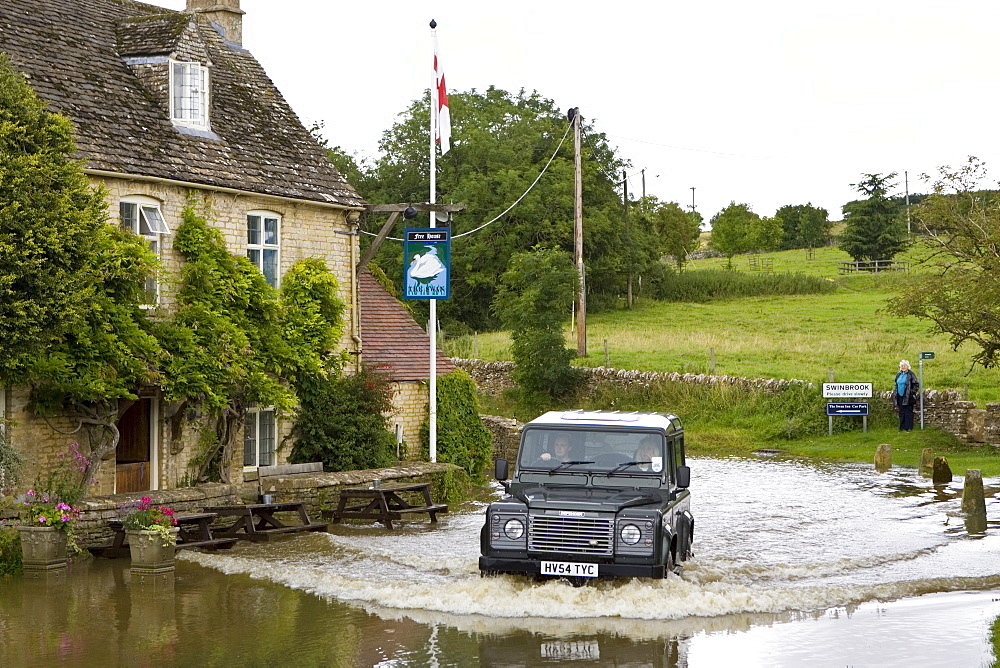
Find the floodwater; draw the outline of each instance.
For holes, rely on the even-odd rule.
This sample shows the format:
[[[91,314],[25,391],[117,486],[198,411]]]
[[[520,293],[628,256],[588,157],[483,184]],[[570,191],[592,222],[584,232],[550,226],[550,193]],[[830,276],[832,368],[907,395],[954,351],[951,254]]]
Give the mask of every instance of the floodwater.
[[[181,553],[172,584],[143,584],[130,580],[127,560],[101,560],[73,565],[67,576],[50,580],[0,579],[0,666],[535,666],[539,665],[711,667],[728,666],[990,666],[994,660],[988,644],[989,625],[1000,612],[1000,523],[991,519],[980,533],[968,530],[960,512],[962,479],[939,487],[910,470],[894,469],[881,475],[864,465],[820,465],[778,460],[693,459],[693,511],[696,517],[695,556],[680,575],[660,581],[615,581],[576,587],[562,580],[537,583],[514,575],[480,579],[476,563],[483,504],[455,508],[435,526],[417,519],[390,533],[379,526],[333,526],[333,533],[300,535],[262,544],[240,544],[226,553]],[[1000,479],[986,479],[988,517],[1000,519]]]

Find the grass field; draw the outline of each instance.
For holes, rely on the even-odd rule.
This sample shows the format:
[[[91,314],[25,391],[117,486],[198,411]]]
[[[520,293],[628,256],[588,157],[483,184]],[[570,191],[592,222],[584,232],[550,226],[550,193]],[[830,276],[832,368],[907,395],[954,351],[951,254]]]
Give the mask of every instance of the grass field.
[[[832,377],[839,382],[874,382],[876,391],[889,390],[901,358],[909,359],[919,373],[919,352],[934,352],[934,359],[924,361],[923,380],[927,389],[957,389],[981,406],[989,402],[1000,402],[1000,370],[970,369],[971,346],[952,351],[947,336],[929,333],[929,323],[913,318],[898,318],[885,313],[886,303],[908,278],[905,273],[838,275],[838,264],[851,258],[836,248],[821,248],[810,259],[805,249],[770,254],[775,272],[805,273],[835,281],[838,290],[828,294],[714,300],[702,303],[663,302],[639,297],[630,311],[624,308],[588,315],[588,357],[576,359],[576,364],[648,371],[707,373],[762,378],[800,379],[818,385]],[[670,410],[684,417],[692,453],[716,456],[748,455],[761,447],[776,447],[792,455],[871,462],[878,443],[892,444],[897,465],[916,466],[925,446],[947,456],[956,474],[962,475],[966,468],[980,468],[985,476],[1000,475],[1000,460],[992,449],[964,448],[951,435],[935,429],[903,434],[895,430],[894,415],[887,413],[870,422],[871,430],[865,435],[858,424],[826,437],[822,407],[749,397],[701,396],[674,389],[662,396],[602,396],[583,408],[621,408],[631,410]],[[510,359],[508,334],[494,332],[444,341],[445,351],[452,356],[497,360]],[[487,401],[489,410],[527,420],[541,411],[503,401]],[[688,269],[723,268],[724,257],[693,261]],[[912,272],[927,271],[918,261],[925,252],[915,248],[900,258],[914,262]],[[566,330],[567,348],[576,349],[576,333]],[[734,269],[746,270],[747,257],[734,258]],[[810,425],[811,434],[799,434],[795,423]],[[779,436],[786,424],[793,433]]]
[[[804,250],[773,253],[775,267],[786,266],[793,270],[808,266],[812,273],[835,280],[839,289],[832,294],[767,297],[679,304],[638,298],[632,310],[622,309],[589,315],[587,324],[588,356],[575,361],[579,365],[668,372],[711,373],[750,377],[798,379],[816,383],[828,381],[831,368],[836,382],[874,382],[877,389],[888,389],[901,359],[908,359],[919,373],[919,352],[934,352],[935,358],[924,362],[923,376],[925,388],[967,390],[969,399],[980,405],[1000,401],[1000,370],[970,369],[971,346],[952,351],[947,336],[929,333],[929,323],[915,318],[897,318],[885,313],[886,304],[907,277],[901,274],[838,276],[836,263],[850,258],[835,248],[818,249],[812,261]],[[509,337],[503,331],[444,341],[445,352],[458,357],[474,356],[487,360],[509,359]],[[576,348],[576,333],[566,330],[567,347]],[[715,258],[691,263],[695,268],[726,260]]]

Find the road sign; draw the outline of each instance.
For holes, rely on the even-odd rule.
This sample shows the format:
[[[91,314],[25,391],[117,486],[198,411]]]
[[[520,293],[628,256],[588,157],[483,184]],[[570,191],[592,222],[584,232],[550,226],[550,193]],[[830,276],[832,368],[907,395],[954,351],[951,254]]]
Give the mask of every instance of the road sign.
[[[935,353],[933,352],[920,352],[919,355],[921,360],[926,359],[934,359],[935,357]]]
[[[823,383],[823,397],[828,399],[833,398],[871,398],[873,395],[873,383]]]
[[[826,406],[827,416],[865,416],[869,415],[869,404],[864,402],[857,403],[828,403]]]

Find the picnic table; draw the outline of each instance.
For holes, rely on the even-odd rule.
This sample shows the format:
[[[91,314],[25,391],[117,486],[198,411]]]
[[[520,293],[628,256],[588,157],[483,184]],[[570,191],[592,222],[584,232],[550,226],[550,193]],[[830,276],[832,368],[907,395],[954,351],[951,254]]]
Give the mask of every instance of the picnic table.
[[[236,518],[230,525],[214,529],[213,535],[236,539],[265,541],[275,534],[304,531],[327,531],[327,523],[315,523],[310,520],[304,502],[296,502],[265,503],[225,506],[206,507],[204,511],[217,514],[221,518]],[[274,515],[280,512],[296,512],[301,523],[293,525],[285,524]]]
[[[214,534],[210,525],[217,518],[217,514],[209,512],[202,513],[179,513],[174,516],[178,531],[176,549],[197,548],[203,548],[211,550],[230,548],[237,542],[237,538],[221,537]],[[113,545],[89,548],[94,555],[109,558],[118,558],[130,556],[130,549],[128,545],[124,526],[122,520],[109,520],[109,527],[114,531]]]
[[[371,487],[349,487],[341,491],[337,509],[323,510],[323,517],[331,519],[333,523],[339,523],[341,519],[372,519],[384,524],[389,530],[393,530],[392,521],[401,519],[405,514],[428,514],[432,523],[437,523],[437,512],[447,512],[448,508],[446,504],[434,504],[431,498],[430,483],[413,483]],[[407,492],[421,496],[423,505],[414,505],[399,495]],[[352,500],[361,502],[351,504]]]

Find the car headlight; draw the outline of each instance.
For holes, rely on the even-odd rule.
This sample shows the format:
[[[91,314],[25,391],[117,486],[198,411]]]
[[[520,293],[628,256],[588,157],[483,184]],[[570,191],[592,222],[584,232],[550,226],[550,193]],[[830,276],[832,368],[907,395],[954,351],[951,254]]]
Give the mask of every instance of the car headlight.
[[[509,519],[504,526],[504,532],[507,538],[511,540],[519,540],[524,534],[524,525],[522,521],[518,519]]]
[[[623,542],[628,545],[636,545],[640,540],[642,535],[640,530],[635,524],[628,524],[621,528],[620,536]]]

